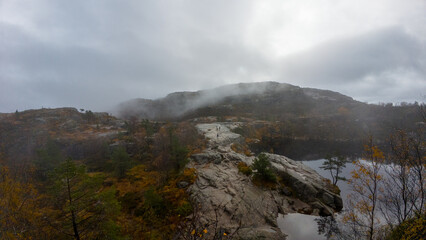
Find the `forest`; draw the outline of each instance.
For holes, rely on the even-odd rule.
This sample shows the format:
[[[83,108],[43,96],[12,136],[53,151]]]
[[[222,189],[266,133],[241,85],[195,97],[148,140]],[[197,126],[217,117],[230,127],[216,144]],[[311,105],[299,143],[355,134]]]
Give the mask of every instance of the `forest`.
[[[1,239],[171,239],[192,210],[192,205],[184,189],[196,179],[193,169],[184,168],[190,154],[195,153],[203,148],[203,140],[189,123],[156,123],[148,121],[123,123],[123,131],[110,137],[106,133],[111,132],[110,116],[95,116],[92,112],[80,113],[72,109],[62,109],[57,111],[43,110],[27,113],[15,113],[11,118],[3,119],[1,160],[0,205]],[[31,123],[38,113],[46,121],[35,130]],[[68,119],[76,118],[76,124],[70,128],[64,125],[58,116]],[[25,134],[31,134],[31,146],[27,141],[29,137]]]

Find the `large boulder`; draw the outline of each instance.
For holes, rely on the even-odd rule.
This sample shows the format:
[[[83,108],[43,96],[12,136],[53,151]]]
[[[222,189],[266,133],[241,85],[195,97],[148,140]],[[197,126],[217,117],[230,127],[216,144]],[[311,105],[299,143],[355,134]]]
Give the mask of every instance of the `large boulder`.
[[[323,202],[325,205],[330,207],[336,211],[340,211],[343,207],[342,200],[339,194],[333,192],[333,188],[325,178],[320,175],[315,171],[302,163],[290,159],[284,156],[273,154],[266,154],[271,162],[271,163],[286,184],[294,189],[298,196],[302,200],[309,203],[317,201]]]

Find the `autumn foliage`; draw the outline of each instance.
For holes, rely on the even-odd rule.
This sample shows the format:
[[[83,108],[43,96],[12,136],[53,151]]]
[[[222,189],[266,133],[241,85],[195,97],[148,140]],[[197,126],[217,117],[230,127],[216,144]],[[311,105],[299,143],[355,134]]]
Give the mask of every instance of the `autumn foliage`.
[[[44,223],[43,219],[48,210],[42,204],[43,196],[38,192],[33,184],[19,181],[11,176],[8,168],[3,166],[0,170],[0,239],[47,239],[53,236],[49,233],[53,229]]]
[[[177,228],[194,209],[185,190],[197,179],[195,169],[185,168],[189,155],[201,151],[205,146],[205,140],[199,136],[193,125],[187,122],[177,123],[162,123],[133,119],[124,123],[113,117],[89,111],[80,113],[73,109],[63,109],[55,111],[44,109],[37,111],[18,113],[2,121],[2,137],[10,137],[10,142],[0,142],[0,239],[171,239],[175,236]],[[31,138],[29,144],[24,141]],[[34,122],[34,115],[39,121]],[[28,139],[20,137],[29,135]]]

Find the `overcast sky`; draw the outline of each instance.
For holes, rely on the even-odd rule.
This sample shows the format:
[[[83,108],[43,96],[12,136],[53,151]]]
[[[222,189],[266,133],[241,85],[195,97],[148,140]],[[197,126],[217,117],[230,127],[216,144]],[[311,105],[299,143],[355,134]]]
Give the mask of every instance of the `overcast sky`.
[[[70,106],[98,111],[109,110],[119,103],[132,98],[158,98],[175,91],[190,91],[211,88],[231,83],[269,81],[284,82],[300,86],[334,90],[366,102],[377,102],[426,101],[426,0],[311,0],[279,0],[275,1],[225,0],[171,0],[167,1],[81,0],[0,0],[0,113],[33,108]]]

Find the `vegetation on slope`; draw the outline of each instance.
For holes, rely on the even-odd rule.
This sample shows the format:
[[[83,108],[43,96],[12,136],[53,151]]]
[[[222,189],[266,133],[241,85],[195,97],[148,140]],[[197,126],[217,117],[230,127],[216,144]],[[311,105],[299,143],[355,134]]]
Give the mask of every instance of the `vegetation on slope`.
[[[190,123],[164,123],[135,120],[124,122],[106,114],[89,113],[90,118],[86,118],[88,113],[81,113],[74,109],[42,109],[14,114],[2,119],[0,166],[1,170],[0,191],[0,239],[170,239],[175,235],[178,227],[193,210],[185,190],[195,179],[195,170],[184,168],[189,155],[204,148],[204,140],[200,138],[195,128]]]
[[[184,168],[190,154],[202,151],[206,143],[198,134],[192,123],[186,121],[170,123],[149,121],[132,118],[123,121],[106,114],[65,108],[33,110],[0,115],[0,238],[11,239],[168,239],[174,237],[187,221],[186,217],[194,210],[185,190],[196,178],[195,170]],[[306,150],[306,145],[315,152],[322,148],[318,143],[333,146],[322,151],[320,156],[340,149],[341,154],[354,155],[343,147],[361,146],[365,131],[379,136],[374,148],[388,150],[389,155],[383,155],[383,159],[409,170],[407,175],[395,168],[392,174],[398,174],[391,179],[402,180],[393,184],[405,184],[403,176],[409,176],[406,182],[419,187],[424,179],[424,136],[424,132],[413,132],[415,128],[424,129],[424,119],[414,115],[419,108],[414,105],[402,107],[382,106],[369,106],[377,113],[384,113],[387,121],[357,121],[356,114],[361,113],[362,106],[351,108],[336,108],[337,113],[318,116],[312,113],[322,108],[318,105],[304,112],[305,116],[289,115],[279,121],[258,121],[248,117],[260,118],[260,115],[247,114],[227,116],[219,114],[219,120],[246,121],[241,127],[233,130],[246,138],[246,144],[233,145],[234,149],[242,153],[249,152],[247,146],[256,153],[264,151],[284,154],[283,149],[299,152],[296,142]],[[423,202],[419,205],[417,200],[403,202],[413,210],[399,216],[398,222],[388,222],[395,236],[407,235],[422,230],[424,208],[424,189],[407,186],[402,189],[418,189],[414,191],[377,193],[387,199],[402,200],[397,197],[405,196],[412,200],[414,195]],[[260,179],[274,181],[273,176],[268,173],[268,167],[259,155],[256,165],[250,167],[241,165],[238,170],[250,175],[253,168]],[[362,236],[376,238],[378,231],[377,226],[366,221],[362,224],[371,228],[354,228]],[[377,214],[377,210],[369,211],[370,205],[347,217],[347,222],[360,220],[363,214]],[[392,207],[392,202],[379,201],[378,205],[386,209],[388,216],[398,213],[398,209]],[[385,144],[392,126],[408,127],[390,137],[390,144]],[[357,179],[367,179],[371,172],[360,166]],[[229,99],[242,103],[247,100]],[[395,189],[384,185],[383,189]],[[263,119],[272,118],[264,114]]]

